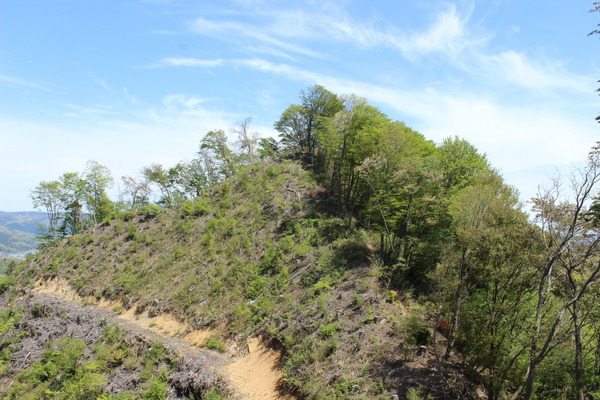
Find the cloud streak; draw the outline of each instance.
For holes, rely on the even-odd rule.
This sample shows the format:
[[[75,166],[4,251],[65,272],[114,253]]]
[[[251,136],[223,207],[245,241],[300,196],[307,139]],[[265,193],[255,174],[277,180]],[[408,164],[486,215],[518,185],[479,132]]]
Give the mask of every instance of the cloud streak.
[[[49,90],[47,85],[19,78],[13,76],[1,75],[0,73],[0,83],[2,83],[19,86],[37,89],[44,90]]]
[[[164,58],[158,63],[153,66],[157,67],[162,66],[187,67],[207,67],[207,68],[220,66],[225,62],[220,59],[205,59],[174,57],[169,58]]]

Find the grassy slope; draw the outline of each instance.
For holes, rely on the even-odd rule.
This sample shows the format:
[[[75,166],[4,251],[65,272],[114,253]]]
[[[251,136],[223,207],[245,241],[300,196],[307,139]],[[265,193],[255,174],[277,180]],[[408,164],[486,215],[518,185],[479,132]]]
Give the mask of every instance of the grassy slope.
[[[408,386],[424,385],[435,398],[456,397],[428,367],[426,358],[419,367],[413,363],[418,344],[425,344],[431,331],[421,304],[381,288],[377,278],[380,272],[368,232],[355,227],[352,220],[338,218],[330,211],[335,209],[308,173],[295,163],[288,163],[252,166],[216,188],[210,195],[180,209],[144,216],[128,216],[69,239],[67,243],[39,254],[18,268],[17,279],[22,283],[57,277],[67,279],[80,294],[121,300],[125,306],[158,313],[169,312],[197,327],[213,326],[219,329],[221,340],[230,344],[241,343],[250,336],[260,335],[284,349],[284,369],[288,386],[296,390],[300,398],[324,398],[389,399],[392,393],[403,393]]]

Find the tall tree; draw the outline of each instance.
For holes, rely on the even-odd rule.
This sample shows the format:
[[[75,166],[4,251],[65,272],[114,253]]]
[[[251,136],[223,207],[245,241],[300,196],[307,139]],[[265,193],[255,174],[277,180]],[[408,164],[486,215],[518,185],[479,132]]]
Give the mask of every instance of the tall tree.
[[[173,185],[172,176],[162,165],[155,163],[145,167],[142,170],[142,175],[147,182],[156,186],[159,190],[161,194],[161,198],[158,202],[166,207],[171,207],[175,204],[174,193],[175,189]]]
[[[258,156],[257,152],[258,136],[256,132],[251,132],[250,125],[252,118],[247,118],[243,121],[238,123],[233,129],[233,133],[236,134],[238,145],[241,151],[240,160],[242,164],[250,164],[258,160]]]
[[[124,187],[123,194],[129,199],[122,200],[130,210],[136,210],[140,207],[147,205],[150,201],[150,196],[152,192],[149,182],[145,179],[141,177],[122,176],[121,180],[122,180]]]
[[[238,168],[238,164],[235,153],[231,150],[227,142],[227,136],[223,130],[209,131],[201,141],[199,155],[204,164],[204,168],[209,184],[213,185],[233,175]]]
[[[342,108],[342,101],[334,94],[325,89],[323,86],[316,85],[302,91],[300,97],[301,101],[300,105],[291,105],[283,112],[281,117],[274,125],[275,129],[280,133],[281,142],[285,149],[291,149],[306,154],[309,161],[313,162],[318,144],[317,134],[321,130],[321,126],[324,120],[333,116]]]
[[[523,398],[527,400],[533,397],[534,385],[538,368],[552,350],[572,336],[567,328],[569,323],[575,323],[575,331],[578,331],[578,307],[591,286],[598,283],[600,275],[600,259],[597,254],[600,243],[600,229],[590,224],[586,216],[600,179],[600,150],[595,147],[588,157],[586,167],[577,171],[571,182],[571,198],[566,201],[559,179],[555,180],[551,186],[539,194],[533,201],[536,221],[540,228],[540,240],[545,256],[544,262],[540,264],[536,288],[535,316],[530,338],[528,367],[524,382],[512,398],[518,397],[520,390],[524,390]],[[565,296],[556,296],[560,281],[559,275],[567,274],[569,288]],[[581,380],[582,371],[581,360],[581,346],[576,342],[575,356],[576,374]],[[569,312],[575,320],[568,320]],[[576,333],[575,340],[579,341]]]
[[[466,140],[455,137],[445,138],[439,147],[436,155],[439,163],[439,167],[443,174],[445,188],[451,194],[456,191],[467,186],[476,178],[491,172],[491,167],[485,156],[480,154],[475,147]]]
[[[57,180],[53,181],[47,182],[41,182],[30,194],[33,204],[35,208],[46,212],[48,219],[48,234],[41,235],[43,242],[53,243],[57,241],[59,236],[59,224],[63,209],[61,183]]]
[[[75,171],[70,173],[64,173],[60,178],[60,186],[62,193],[62,202],[64,209],[62,223],[58,230],[64,236],[74,235],[79,233],[89,226],[84,206],[87,195],[86,188],[86,181]]]
[[[318,138],[324,160],[323,166],[327,181],[327,185],[334,195],[347,211],[352,213],[362,194],[366,192],[361,190],[359,175],[357,173],[357,167],[368,157],[375,155],[382,129],[390,122],[388,118],[376,108],[368,104],[366,100],[353,95],[343,97],[344,107],[332,117],[325,120],[323,128],[319,133]]]
[[[113,203],[108,196],[107,191],[114,183],[113,178],[109,169],[95,161],[92,160],[87,162],[84,173],[85,189],[86,197],[85,201],[91,222],[95,224],[99,222],[113,210]]]

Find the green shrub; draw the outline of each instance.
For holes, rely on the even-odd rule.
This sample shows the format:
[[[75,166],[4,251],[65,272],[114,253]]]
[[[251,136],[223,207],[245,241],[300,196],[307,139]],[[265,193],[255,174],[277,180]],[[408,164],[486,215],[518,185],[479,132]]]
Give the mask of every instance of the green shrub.
[[[203,394],[202,397],[203,400],[226,400],[227,398],[219,388],[215,388]]]
[[[13,278],[8,276],[7,277],[1,278],[0,279],[0,294],[2,294],[6,292],[15,282]]]
[[[407,400],[433,400],[432,396],[423,397],[420,388],[414,387],[410,387],[407,392],[406,397]]]
[[[218,339],[215,335],[214,335],[207,338],[203,344],[203,347],[220,352],[221,353],[226,353],[227,350],[225,344]]]
[[[319,332],[319,336],[323,338],[331,337],[332,336],[340,330],[341,326],[342,325],[338,322],[334,322],[326,324],[325,324],[320,327]]]
[[[159,206],[155,204],[149,204],[144,206],[139,209],[139,213],[146,216],[154,216],[161,212],[162,208]]]
[[[268,282],[267,278],[263,276],[259,276],[250,281],[246,290],[246,297],[249,299],[254,299],[263,292]]]
[[[210,212],[211,208],[210,202],[204,198],[199,198],[194,201],[187,201],[183,203],[182,208],[182,212],[183,216],[196,217],[202,216]]]
[[[406,322],[406,329],[408,336],[407,341],[411,344],[418,346],[429,345],[431,340],[431,334],[426,324],[418,318],[410,315]]]
[[[125,239],[127,240],[131,240],[136,239],[137,235],[137,225],[132,223],[130,223],[127,228],[127,234],[126,232]]]
[[[167,383],[166,374],[163,370],[159,375],[154,377],[149,381],[149,385],[142,398],[149,400],[164,400],[167,396],[168,387]]]

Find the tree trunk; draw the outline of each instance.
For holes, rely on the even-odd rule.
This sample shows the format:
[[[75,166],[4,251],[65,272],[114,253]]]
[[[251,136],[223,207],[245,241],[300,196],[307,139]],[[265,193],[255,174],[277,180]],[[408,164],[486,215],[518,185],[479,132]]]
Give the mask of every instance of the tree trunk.
[[[466,259],[467,249],[463,248],[462,253],[459,269],[459,283],[456,291],[455,298],[452,323],[450,329],[448,342],[445,354],[443,359],[448,359],[455,342],[455,334],[457,329],[461,305],[462,296],[462,292],[464,284],[466,272]]]
[[[539,363],[535,360],[531,360],[527,372],[527,377],[524,388],[525,390],[523,397],[523,400],[530,400],[533,394],[533,386],[535,379],[536,374]]]
[[[573,310],[572,314],[574,327],[575,347],[575,380],[578,387],[583,381],[584,376],[583,359],[583,342],[581,332],[581,324],[579,318],[579,305],[577,301],[573,305]],[[577,400],[584,400],[586,399],[584,391],[582,387],[579,387],[577,395]]]

